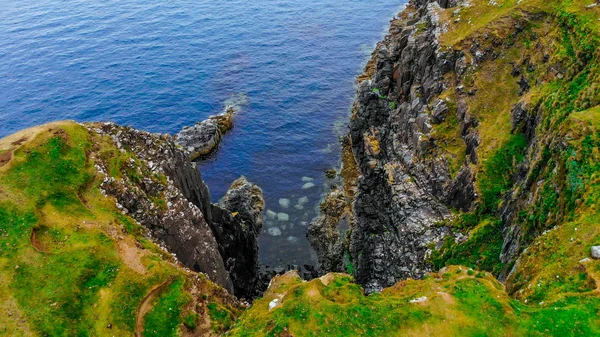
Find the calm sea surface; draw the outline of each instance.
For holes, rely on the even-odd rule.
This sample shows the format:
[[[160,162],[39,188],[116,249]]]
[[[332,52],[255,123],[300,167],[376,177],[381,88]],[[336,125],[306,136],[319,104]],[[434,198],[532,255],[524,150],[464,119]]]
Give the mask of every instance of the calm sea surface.
[[[404,0],[274,0],[234,1],[128,0],[1,0],[0,5],[0,137],[30,126],[55,120],[72,119],[79,121],[112,121],[152,132],[173,133],[222,110],[227,101],[245,105],[235,117],[235,129],[227,134],[216,156],[201,164],[201,171],[215,201],[222,197],[230,184],[241,175],[260,185],[264,191],[268,210],[279,214],[274,219],[267,216],[260,240],[262,261],[270,265],[301,264],[315,262],[304,234],[307,223],[316,216],[319,202],[326,189],[324,170],[338,166],[339,151],[338,138],[345,130],[354,93],[354,78],[362,69],[372,48],[385,32],[390,18],[400,10]]]

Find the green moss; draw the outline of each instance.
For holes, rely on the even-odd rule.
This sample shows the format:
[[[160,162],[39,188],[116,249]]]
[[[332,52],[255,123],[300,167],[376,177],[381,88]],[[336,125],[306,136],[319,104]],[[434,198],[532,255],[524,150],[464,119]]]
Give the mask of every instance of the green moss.
[[[469,238],[464,242],[457,244],[453,238],[448,237],[441,248],[433,252],[432,257],[432,261],[434,265],[438,269],[448,265],[464,265],[471,268],[485,270],[495,274],[501,271],[504,265],[500,260],[500,254],[502,250],[503,239],[502,232],[502,222],[498,219],[493,218],[484,220],[474,229],[469,234]]]

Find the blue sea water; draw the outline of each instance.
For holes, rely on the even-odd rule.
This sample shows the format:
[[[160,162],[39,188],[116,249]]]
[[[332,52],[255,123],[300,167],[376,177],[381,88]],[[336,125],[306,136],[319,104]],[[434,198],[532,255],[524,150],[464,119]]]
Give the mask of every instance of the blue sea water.
[[[287,222],[267,218],[260,240],[262,261],[270,265],[301,264],[315,262],[305,237],[306,224],[316,216],[319,202],[326,188],[325,170],[339,165],[339,137],[345,130],[354,94],[354,79],[361,71],[374,45],[385,33],[390,18],[400,10],[404,0],[256,0],[252,1],[164,0],[1,0],[0,5],[0,138],[27,127],[55,120],[72,119],[79,121],[112,121],[152,132],[173,133],[222,110],[227,99],[247,98],[247,103],[235,117],[235,128],[226,135],[217,155],[199,166],[215,201],[223,196],[231,182],[242,174],[263,188],[268,210],[289,215]],[[291,201],[287,208],[280,205],[282,197]],[[302,190],[310,178],[315,186]],[[297,202],[302,197],[308,197],[308,203]]]

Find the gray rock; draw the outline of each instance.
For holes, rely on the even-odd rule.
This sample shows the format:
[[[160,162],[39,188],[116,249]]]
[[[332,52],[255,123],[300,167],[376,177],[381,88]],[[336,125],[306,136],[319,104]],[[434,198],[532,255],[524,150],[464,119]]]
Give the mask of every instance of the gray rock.
[[[269,235],[277,237],[277,236],[281,236],[282,233],[280,229],[276,227],[271,227],[273,228],[268,228],[267,232],[268,232]]]
[[[309,224],[307,231],[307,237],[311,245],[317,254],[320,266],[321,273],[334,272],[345,272],[343,260],[343,255],[344,251],[342,239],[340,233],[339,224],[343,216],[348,210],[344,193],[340,190],[335,190],[329,193],[321,205],[321,215],[314,221]]]
[[[600,246],[592,246],[591,249],[591,257],[595,259],[600,259]]]
[[[176,136],[176,142],[189,153],[191,161],[210,154],[216,149],[220,142],[223,134],[233,127],[233,114],[235,110],[230,107],[224,114],[211,116],[206,120],[197,123],[191,127],[184,127]]]
[[[108,195],[113,196],[124,213],[129,214],[139,223],[148,229],[151,235],[165,246],[170,252],[174,253],[182,264],[189,268],[206,274],[214,282],[233,292],[233,285],[221,254],[221,249],[212,230],[210,220],[211,205],[208,189],[202,180],[199,170],[189,160],[187,155],[178,148],[170,136],[151,134],[110,123],[103,123],[96,128],[92,124],[91,131],[110,136],[116,145],[136,156],[143,163],[137,167],[132,163],[123,166],[123,170],[140,170],[144,178],[140,181],[128,179],[129,174],[123,174],[121,180],[108,176],[109,171],[105,163],[98,161],[98,167],[106,173],[107,177],[100,187]],[[157,207],[150,201],[163,194],[169,202],[165,208]],[[163,174],[170,179],[166,182],[161,179],[155,178],[155,174]],[[150,172],[150,161],[154,170]]]

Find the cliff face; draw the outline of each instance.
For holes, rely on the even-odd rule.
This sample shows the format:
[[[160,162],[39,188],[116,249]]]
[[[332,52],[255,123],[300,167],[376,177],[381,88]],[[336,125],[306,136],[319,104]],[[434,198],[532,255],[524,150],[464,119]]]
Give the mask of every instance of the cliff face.
[[[115,197],[120,208],[149,230],[152,236],[162,243],[188,268],[205,273],[215,282],[240,297],[253,296],[258,270],[258,249],[257,238],[262,226],[262,210],[264,206],[261,189],[243,179],[236,181],[228,193],[222,206],[211,204],[208,188],[202,180],[200,172],[184,151],[180,150],[170,136],[152,134],[108,123],[94,125],[89,129],[99,135],[108,135],[117,148],[132,155],[128,162],[122,163],[114,174],[109,167],[110,158],[98,162],[98,168],[107,175],[101,187],[106,194]]]
[[[358,94],[350,132],[354,153],[361,175],[358,180],[358,193],[355,199],[354,210],[356,221],[350,241],[350,252],[355,264],[357,281],[365,286],[367,291],[376,291],[407,278],[418,278],[432,269],[425,259],[430,244],[437,245],[446,231],[433,225],[451,216],[448,208],[450,200],[461,208],[469,209],[474,195],[468,167],[454,180],[447,162],[441,158],[430,158],[426,155],[434,146],[427,137],[433,123],[443,120],[448,112],[446,100],[434,99],[444,90],[443,75],[454,69],[458,54],[451,52],[441,52],[436,37],[439,32],[438,19],[434,11],[438,3],[416,3],[412,10],[404,12],[404,18],[393,21],[390,35],[377,46],[369,71],[373,72],[371,79],[359,83]],[[430,108],[436,111],[431,115],[427,113]]]
[[[391,24],[390,33],[377,45],[363,75],[358,78],[358,89],[350,127],[352,149],[357,166],[357,193],[347,193],[354,217],[349,240],[323,233],[327,240],[347,247],[356,279],[368,292],[380,290],[402,279],[419,278],[427,272],[448,264],[462,264],[490,271],[503,280],[509,275],[521,253],[545,230],[564,223],[581,212],[581,197],[590,193],[589,167],[593,155],[576,148],[587,136],[589,145],[594,144],[594,130],[586,127],[574,133],[577,122],[568,115],[599,105],[596,33],[597,8],[594,4],[553,2],[413,1]],[[339,260],[340,252],[317,248],[322,261]],[[316,228],[328,227],[315,222]]]

